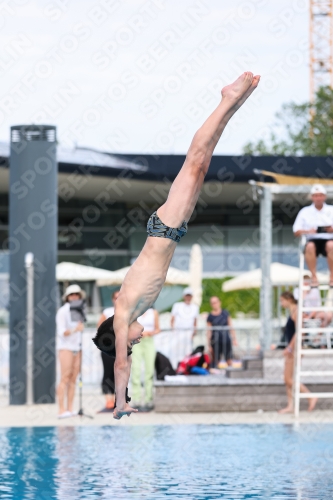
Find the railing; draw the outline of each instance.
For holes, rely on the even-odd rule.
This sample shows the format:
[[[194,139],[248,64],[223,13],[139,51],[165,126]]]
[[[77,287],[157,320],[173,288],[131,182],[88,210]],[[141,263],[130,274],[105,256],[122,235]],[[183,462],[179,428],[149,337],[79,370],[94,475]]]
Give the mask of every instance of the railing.
[[[176,369],[179,362],[192,352],[198,345],[203,345],[207,353],[209,350],[207,335],[208,330],[230,331],[230,327],[217,327],[209,329],[209,328],[196,328],[193,336],[193,329],[173,329],[175,330],[166,329],[162,331],[154,337],[156,350],[168,357],[173,367]],[[260,341],[258,328],[245,329],[232,327],[236,334],[237,346],[232,349],[235,357],[240,358],[246,355],[254,352],[260,350]]]
[[[195,348],[200,345],[204,345],[207,352],[207,328],[198,328],[195,332],[192,340],[192,330],[168,329],[164,329],[154,337],[155,346],[156,350],[167,356],[175,369],[179,362]],[[82,371],[84,389],[91,388],[95,389],[100,386],[102,378],[103,370],[100,351],[96,349],[91,340],[97,330],[94,328],[86,328],[82,336],[82,348],[83,352]],[[258,353],[260,349],[260,333],[259,328],[255,327],[251,328],[241,328],[233,327],[236,334],[237,342],[237,346],[233,347],[234,358],[240,359],[245,356],[251,354]],[[7,395],[9,387],[9,334],[7,329],[0,328],[0,395]],[[273,340],[278,344],[281,336],[279,329],[275,328],[273,332]],[[230,330],[230,327],[219,327],[220,330]],[[59,376],[59,366],[57,366],[57,380]]]
[[[196,331],[192,341],[192,334],[191,330],[164,329],[154,337],[155,346],[156,350],[167,356],[175,369],[178,363],[195,348],[200,345],[204,345],[207,352],[207,328],[200,327]],[[83,359],[82,365],[84,390],[99,390],[103,373],[103,368],[100,351],[96,349],[91,340],[95,334],[96,328],[89,327],[85,329],[82,337]],[[238,345],[233,348],[233,358],[240,359],[248,355],[258,354],[260,349],[260,330],[257,326],[250,328],[241,328],[234,326]],[[318,334],[318,320],[308,320],[305,324],[311,331],[303,335],[303,348],[313,348],[318,354],[323,352],[322,349],[331,347],[331,342],[333,335],[333,327],[331,323],[324,332]],[[0,396],[7,396],[9,388],[9,334],[7,328],[0,328]],[[280,328],[276,327],[273,330],[273,344],[283,347]],[[230,330],[230,327],[220,327],[219,330]],[[57,366],[57,380],[60,372],[59,366]],[[316,333],[311,332],[314,327]]]

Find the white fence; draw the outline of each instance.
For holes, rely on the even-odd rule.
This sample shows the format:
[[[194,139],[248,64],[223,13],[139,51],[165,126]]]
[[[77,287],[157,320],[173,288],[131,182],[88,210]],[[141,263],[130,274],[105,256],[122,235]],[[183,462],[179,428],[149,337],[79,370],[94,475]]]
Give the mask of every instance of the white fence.
[[[156,350],[167,356],[175,369],[179,361],[191,352],[191,350],[199,345],[204,345],[207,349],[207,343],[206,328],[201,327],[196,332],[191,342],[192,332],[187,331],[164,329],[159,334],[154,337]],[[83,351],[82,372],[84,389],[88,386],[98,389],[101,383],[103,371],[100,351],[94,345],[91,339],[95,334],[96,328],[87,328],[82,335],[82,345]],[[260,347],[259,330],[257,325],[250,328],[240,328],[234,325],[238,346],[233,349],[235,357],[240,358],[248,354],[253,354]],[[8,394],[9,382],[9,333],[7,328],[0,328],[0,390],[2,395]],[[279,338],[279,332],[275,330],[275,338]],[[59,370],[57,366],[57,373],[59,376]]]

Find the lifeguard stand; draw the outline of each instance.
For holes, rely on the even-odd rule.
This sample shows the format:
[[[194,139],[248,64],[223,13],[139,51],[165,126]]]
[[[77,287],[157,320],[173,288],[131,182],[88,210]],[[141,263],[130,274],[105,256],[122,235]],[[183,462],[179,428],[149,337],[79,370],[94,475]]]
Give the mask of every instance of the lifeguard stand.
[[[305,236],[302,236],[300,244],[300,270],[299,289],[298,312],[296,334],[294,374],[294,415],[298,419],[300,407],[300,399],[308,397],[308,393],[301,393],[300,389],[302,377],[322,377],[333,376],[333,371],[325,369],[307,370],[302,370],[301,362],[303,357],[318,357],[318,354],[328,356],[333,359],[332,339],[333,325],[323,327],[318,324],[314,326],[310,326],[304,325],[303,317],[303,313],[310,312],[333,312],[333,301],[327,293],[325,302],[328,305],[322,305],[318,307],[304,307],[303,300],[303,291],[309,290],[309,286],[304,286],[304,253],[306,242]],[[303,343],[308,335],[322,336],[326,335],[326,349],[319,349],[304,348]],[[311,394],[312,397],[323,398],[333,398],[333,392],[317,392]],[[329,290],[330,288],[328,284],[319,284],[319,290]]]
[[[263,346],[267,349],[271,342],[272,334],[271,320],[272,314],[272,288],[270,278],[270,266],[272,258],[272,203],[275,195],[290,195],[291,201],[295,200],[299,202],[300,198],[305,201],[313,185],[319,183],[325,185],[329,197],[333,197],[333,180],[317,178],[286,175],[263,170],[254,170],[255,174],[265,177],[270,176],[277,182],[249,181],[253,188],[253,197],[260,200],[260,243],[262,278],[262,286],[260,296],[260,307],[261,333]],[[295,417],[299,416],[300,399],[308,396],[300,392],[301,376],[313,377],[320,376],[333,376],[333,371],[323,370],[301,370],[301,356],[318,356],[318,349],[302,349],[302,342],[305,335],[326,332],[328,349],[321,349],[320,354],[333,357],[333,351],[330,338],[333,331],[333,326],[325,328],[319,326],[303,328],[303,312],[307,311],[303,306],[303,296],[301,292],[298,310],[297,334],[294,377],[294,409]],[[304,290],[304,256],[305,238],[301,238],[300,247],[300,258],[299,291]],[[333,392],[313,393],[313,397],[333,398]],[[333,300],[331,305],[310,309],[321,311],[333,311]],[[320,284],[320,290],[328,290],[328,285]]]
[[[272,178],[277,182],[271,182],[250,180],[249,182],[253,189],[253,197],[255,201],[259,200],[260,204],[260,265],[262,272],[262,286],[260,292],[260,316],[262,327],[262,344],[264,349],[268,349],[271,344],[272,334],[272,286],[270,276],[270,268],[272,261],[272,233],[273,229],[272,220],[272,204],[275,199],[284,195],[290,196],[290,202],[297,201],[306,201],[312,184],[324,184],[329,197],[333,198],[333,179],[320,179],[313,177],[301,177],[290,175],[280,174],[266,170],[256,170],[252,171],[263,178],[268,177]]]

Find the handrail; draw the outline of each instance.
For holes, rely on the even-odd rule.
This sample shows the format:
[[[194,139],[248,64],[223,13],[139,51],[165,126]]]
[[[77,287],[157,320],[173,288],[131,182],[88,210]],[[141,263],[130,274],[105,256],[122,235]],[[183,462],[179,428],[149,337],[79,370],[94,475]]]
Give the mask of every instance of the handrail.
[[[304,254],[306,242],[306,238],[304,234],[300,239],[299,248],[299,293],[297,315],[295,347],[294,364],[293,392],[294,414],[297,419],[299,417],[300,403],[300,373],[301,369],[300,362],[301,358],[302,340],[303,312],[303,294],[302,292],[304,284]]]

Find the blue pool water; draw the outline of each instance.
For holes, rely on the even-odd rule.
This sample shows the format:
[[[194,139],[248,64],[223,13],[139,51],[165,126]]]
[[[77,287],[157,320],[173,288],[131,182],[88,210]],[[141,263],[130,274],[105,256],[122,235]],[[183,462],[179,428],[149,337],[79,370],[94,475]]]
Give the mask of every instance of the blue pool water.
[[[221,499],[331,500],[333,496],[333,426],[312,424],[295,427],[287,425],[203,425],[110,427],[0,428],[0,498],[17,500],[80,499],[187,499],[196,500]]]

